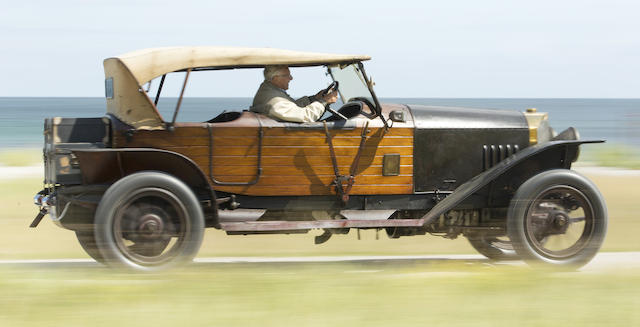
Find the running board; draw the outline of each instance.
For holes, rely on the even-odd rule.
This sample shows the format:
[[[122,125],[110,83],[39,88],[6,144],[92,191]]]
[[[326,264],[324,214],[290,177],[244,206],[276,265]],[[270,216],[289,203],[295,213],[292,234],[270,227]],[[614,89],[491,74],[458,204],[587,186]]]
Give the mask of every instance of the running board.
[[[424,222],[422,219],[394,219],[372,220],[346,220],[328,220],[306,221],[258,221],[236,222],[228,222],[220,223],[221,229],[226,231],[241,232],[270,231],[299,230],[318,229],[358,228],[375,228],[398,227],[422,227]]]

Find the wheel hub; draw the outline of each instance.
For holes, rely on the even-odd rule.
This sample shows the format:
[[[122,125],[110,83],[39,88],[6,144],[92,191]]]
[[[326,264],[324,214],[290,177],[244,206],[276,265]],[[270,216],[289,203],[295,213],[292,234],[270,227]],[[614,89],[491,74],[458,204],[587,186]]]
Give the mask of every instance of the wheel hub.
[[[561,214],[556,214],[554,218],[554,223],[557,228],[562,228],[566,226],[569,222],[569,218],[564,214],[560,213]]]
[[[163,219],[159,216],[150,212],[149,214],[146,214],[139,219],[138,225],[136,229],[138,236],[146,239],[150,239],[155,238],[163,234],[164,228],[164,224]]]
[[[565,234],[571,222],[571,221],[567,213],[563,211],[555,210],[550,213],[551,221],[549,227],[549,234]]]

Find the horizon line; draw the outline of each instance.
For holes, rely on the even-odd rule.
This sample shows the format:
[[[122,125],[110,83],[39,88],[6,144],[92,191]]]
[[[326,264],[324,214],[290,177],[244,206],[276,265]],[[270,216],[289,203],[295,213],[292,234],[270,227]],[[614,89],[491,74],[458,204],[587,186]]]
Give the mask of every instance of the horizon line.
[[[404,96],[384,96],[379,99],[617,99],[636,100],[640,100],[640,97],[498,97],[444,97],[440,96],[430,97]],[[4,96],[0,95],[0,98],[102,98],[106,98],[103,96]],[[193,96],[185,96],[184,98],[218,99],[250,99],[254,97],[243,97],[239,96],[223,97]],[[177,96],[173,97],[164,97],[165,99],[178,98]]]

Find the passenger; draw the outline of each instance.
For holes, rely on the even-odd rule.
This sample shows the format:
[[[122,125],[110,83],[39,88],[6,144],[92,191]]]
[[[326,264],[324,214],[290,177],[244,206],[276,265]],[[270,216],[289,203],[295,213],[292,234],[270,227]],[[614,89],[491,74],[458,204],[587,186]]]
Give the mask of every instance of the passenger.
[[[289,87],[289,82],[293,79],[287,66],[279,65],[277,66],[266,66],[264,70],[264,81],[260,86],[253,100],[251,111],[263,114],[277,120],[295,122],[313,122],[318,120],[323,114],[325,110],[325,105],[337,102],[337,89],[323,96],[321,91],[313,96],[306,96],[295,100],[285,92]]]

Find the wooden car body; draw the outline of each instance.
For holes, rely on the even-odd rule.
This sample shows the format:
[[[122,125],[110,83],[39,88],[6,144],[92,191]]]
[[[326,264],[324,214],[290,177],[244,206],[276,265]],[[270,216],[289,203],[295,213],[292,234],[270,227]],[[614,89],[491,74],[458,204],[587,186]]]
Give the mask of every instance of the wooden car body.
[[[559,134],[552,131],[545,113],[380,103],[362,65],[368,56],[313,54],[270,49],[245,49],[198,47],[144,50],[105,60],[107,112],[104,118],[76,119],[52,118],[45,121],[45,188],[36,201],[60,226],[76,231],[84,249],[101,246],[96,241],[111,242],[109,214],[125,221],[131,213],[120,213],[104,206],[135,202],[137,212],[154,204],[150,199],[142,206],[116,191],[146,192],[147,188],[136,189],[135,177],[145,176],[148,181],[157,180],[185,194],[182,198],[196,199],[198,208],[188,208],[180,215],[202,214],[204,226],[221,229],[233,234],[306,232],[312,229],[325,229],[325,236],[315,239],[320,244],[333,234],[347,232],[352,228],[384,228],[391,238],[421,234],[434,233],[452,238],[462,234],[476,241],[475,247],[503,250],[492,240],[502,237],[520,237],[508,233],[509,213],[514,210],[514,200],[527,182],[547,173],[567,171],[578,157],[580,144],[598,142],[579,140],[576,130],[570,128]],[[326,66],[334,79],[341,69],[352,68],[363,82],[364,97],[347,97],[345,89],[339,89],[344,104],[338,111],[346,117],[330,116],[318,122],[298,123],[279,121],[249,110],[226,112],[206,122],[176,122],[181,99],[171,120],[160,115],[156,106],[166,74],[176,72],[186,75],[182,95],[191,71],[265,67],[273,64],[292,66]],[[138,262],[139,253],[127,253],[130,247],[121,244],[117,248],[108,243],[101,250],[86,251],[99,261],[109,259],[139,267],[160,265],[146,252]],[[140,241],[141,228],[162,228],[162,205],[139,218],[139,226],[121,234],[128,241]],[[150,184],[148,192],[168,203],[176,203],[170,211],[179,211],[185,206],[161,189]],[[163,76],[155,101],[144,91],[143,84]],[[569,222],[568,214],[576,205],[568,205],[553,212],[563,217],[557,224]],[[571,257],[584,261],[596,252],[577,249]],[[562,234],[566,229],[546,225],[545,234]],[[601,201],[587,197],[584,207],[595,207]],[[355,217],[346,213],[355,209],[370,214]]]

